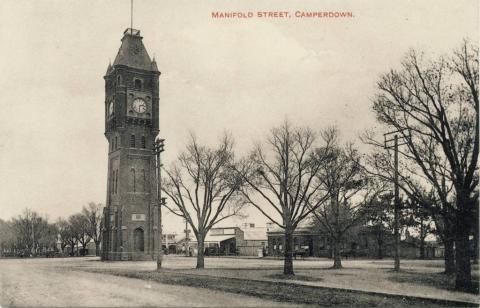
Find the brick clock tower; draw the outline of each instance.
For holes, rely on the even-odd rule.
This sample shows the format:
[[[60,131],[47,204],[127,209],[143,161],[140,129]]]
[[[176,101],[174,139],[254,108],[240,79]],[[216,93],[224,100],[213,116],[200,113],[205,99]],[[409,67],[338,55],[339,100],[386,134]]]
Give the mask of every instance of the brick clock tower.
[[[125,30],[121,45],[113,64],[109,64],[105,77],[105,135],[109,145],[108,156],[108,177],[106,205],[104,212],[104,221],[102,247],[102,260],[152,260],[158,250],[158,241],[155,237],[157,226],[157,206],[155,159],[153,152],[155,138],[159,131],[159,72],[155,60],[151,60],[143,43],[139,30],[129,28]]]

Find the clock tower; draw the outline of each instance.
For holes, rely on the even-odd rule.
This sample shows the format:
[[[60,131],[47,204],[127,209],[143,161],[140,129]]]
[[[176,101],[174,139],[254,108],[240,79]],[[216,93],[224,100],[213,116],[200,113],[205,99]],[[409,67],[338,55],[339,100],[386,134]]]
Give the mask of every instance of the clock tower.
[[[105,77],[105,135],[108,142],[108,175],[106,205],[104,211],[102,253],[102,260],[150,260],[155,257],[158,250],[155,234],[157,229],[157,202],[155,170],[155,158],[153,154],[154,142],[159,130],[159,73],[155,60],[151,60],[143,43],[139,30],[129,28],[125,30],[118,53],[113,64],[109,64]]]

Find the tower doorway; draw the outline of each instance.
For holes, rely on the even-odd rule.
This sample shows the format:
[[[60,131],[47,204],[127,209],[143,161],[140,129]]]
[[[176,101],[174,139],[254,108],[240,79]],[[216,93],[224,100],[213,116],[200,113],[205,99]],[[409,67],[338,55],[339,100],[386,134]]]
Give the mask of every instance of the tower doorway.
[[[142,228],[138,228],[134,230],[134,251],[137,252],[143,252],[144,250],[144,232]]]

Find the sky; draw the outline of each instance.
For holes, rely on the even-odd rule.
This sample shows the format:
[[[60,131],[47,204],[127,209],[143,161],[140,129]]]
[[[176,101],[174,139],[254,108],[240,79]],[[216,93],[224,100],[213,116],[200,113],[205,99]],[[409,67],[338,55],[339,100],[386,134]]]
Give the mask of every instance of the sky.
[[[297,125],[307,125],[316,130],[337,124],[344,140],[354,140],[364,129],[376,129],[376,124],[371,108],[376,82],[381,74],[398,67],[405,53],[412,47],[433,57],[446,54],[459,46],[465,37],[478,43],[478,1],[266,1],[171,1],[134,0],[133,27],[142,31],[143,41],[150,55],[155,57],[160,72],[160,129],[167,146],[162,159],[168,166],[183,149],[191,132],[195,133],[201,142],[213,144],[224,131],[230,132],[236,140],[236,149],[239,156],[248,152],[254,142],[264,140],[270,129],[286,119]],[[0,219],[8,219],[19,214],[27,207],[49,217],[52,221],[61,216],[66,217],[77,212],[90,201],[105,203],[107,176],[107,141],[104,136],[104,77],[109,61],[114,61],[124,30],[130,26],[130,0],[93,1],[1,0],[0,5],[0,88],[2,95],[0,99]],[[289,11],[291,18],[242,18],[212,19],[212,12],[252,12]],[[295,18],[295,11],[309,12],[340,11],[353,13],[353,18]],[[167,214],[164,219],[167,231],[181,230],[182,222]],[[254,209],[250,209],[246,220],[262,225],[266,220]]]

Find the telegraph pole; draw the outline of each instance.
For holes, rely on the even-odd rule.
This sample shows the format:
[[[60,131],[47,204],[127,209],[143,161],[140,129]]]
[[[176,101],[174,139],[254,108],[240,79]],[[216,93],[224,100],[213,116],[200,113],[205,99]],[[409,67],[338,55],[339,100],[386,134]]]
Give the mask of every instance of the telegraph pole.
[[[395,255],[394,270],[398,272],[400,269],[399,246],[399,198],[398,175],[398,137],[395,133],[394,140],[394,163],[395,167],[394,178],[394,204],[395,202],[394,209],[394,226],[395,248]]]
[[[161,154],[164,150],[164,143],[165,139],[161,139],[157,137],[155,141],[154,148],[154,154],[156,157],[156,162],[157,184],[157,211],[158,219],[156,232],[158,244],[157,261],[157,271],[161,270],[162,264],[163,255],[162,240],[162,213],[161,208],[165,203],[165,198],[161,198]]]
[[[34,230],[34,219],[32,214],[32,247],[31,252],[33,256],[35,253],[35,245]]]
[[[400,206],[399,195],[398,172],[398,134],[397,136],[398,131],[395,131],[384,134],[385,142],[385,147],[388,151],[392,146],[388,143],[392,141],[394,142],[393,149],[394,147],[394,247],[394,271],[398,272],[400,269],[399,244],[400,244],[399,223],[399,216]],[[387,139],[387,136],[393,134],[394,134],[394,139]]]

